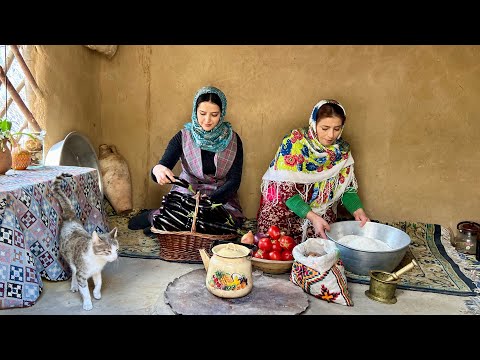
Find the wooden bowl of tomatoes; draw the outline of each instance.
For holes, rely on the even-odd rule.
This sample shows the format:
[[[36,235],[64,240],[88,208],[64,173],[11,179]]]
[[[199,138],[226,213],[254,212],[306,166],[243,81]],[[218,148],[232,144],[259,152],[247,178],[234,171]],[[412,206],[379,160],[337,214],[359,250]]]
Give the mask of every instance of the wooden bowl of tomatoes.
[[[266,273],[273,274],[281,274],[290,272],[294,260],[287,261],[279,260],[269,260],[252,257],[252,267],[258,269]]]
[[[292,251],[296,243],[294,239],[288,235],[275,225],[271,225],[266,234],[260,233],[255,234],[255,245],[257,246],[257,250],[253,252],[252,261],[252,266],[266,273],[275,274],[280,274],[290,272],[294,260],[293,258]]]

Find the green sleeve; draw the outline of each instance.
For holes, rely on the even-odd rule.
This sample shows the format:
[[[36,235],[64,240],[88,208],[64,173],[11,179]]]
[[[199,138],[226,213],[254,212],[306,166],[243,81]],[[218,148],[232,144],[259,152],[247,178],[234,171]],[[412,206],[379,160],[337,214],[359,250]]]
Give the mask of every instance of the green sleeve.
[[[286,206],[298,216],[302,218],[305,218],[309,211],[311,211],[311,210],[310,206],[306,203],[304,201],[300,195],[296,194],[285,202]]]
[[[361,208],[363,208],[363,205],[356,191],[357,190],[351,190],[345,192],[342,197],[342,203],[345,207],[349,213],[353,215],[354,214],[352,213]]]

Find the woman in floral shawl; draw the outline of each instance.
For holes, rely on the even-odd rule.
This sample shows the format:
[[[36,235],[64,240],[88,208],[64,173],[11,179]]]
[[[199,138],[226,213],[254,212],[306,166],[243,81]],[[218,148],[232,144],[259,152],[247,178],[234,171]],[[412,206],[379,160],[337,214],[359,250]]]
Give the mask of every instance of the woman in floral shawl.
[[[299,243],[317,234],[326,239],[325,230],[330,230],[329,224],[336,221],[337,207],[339,200],[362,226],[369,220],[357,193],[357,184],[354,173],[354,163],[349,144],[341,136],[346,118],[346,112],[342,105],[334,100],[321,100],[313,109],[309,121],[309,127],[296,129],[285,137],[262,179],[260,206],[257,215],[257,232],[266,233],[270,225],[276,225]]]

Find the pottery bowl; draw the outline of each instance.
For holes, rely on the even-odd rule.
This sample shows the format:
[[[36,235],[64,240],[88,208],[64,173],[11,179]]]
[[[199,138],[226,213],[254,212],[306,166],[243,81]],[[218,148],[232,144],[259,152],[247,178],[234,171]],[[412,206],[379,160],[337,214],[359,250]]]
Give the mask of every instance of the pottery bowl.
[[[253,267],[262,271],[265,273],[274,274],[281,274],[290,272],[293,262],[293,260],[288,261],[272,260],[261,259],[252,257],[252,265]]]

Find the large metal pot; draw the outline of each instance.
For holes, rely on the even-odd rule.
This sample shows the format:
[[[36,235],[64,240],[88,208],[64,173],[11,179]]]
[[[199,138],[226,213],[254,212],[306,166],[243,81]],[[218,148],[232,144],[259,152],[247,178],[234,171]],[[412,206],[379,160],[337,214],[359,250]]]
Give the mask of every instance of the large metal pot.
[[[359,275],[369,275],[369,270],[377,270],[391,272],[397,267],[405,255],[411,240],[409,236],[403,231],[388,225],[372,222],[367,222],[364,227],[360,227],[360,221],[340,221],[330,225],[330,231],[326,231],[327,238],[335,242],[340,252],[340,257],[344,264],[346,270]],[[337,240],[347,235],[357,235],[376,239],[384,242],[393,250],[385,251],[374,251],[360,250],[341,244]]]
[[[99,180],[99,186],[103,197],[103,189],[101,173],[100,171],[98,158],[96,152],[87,137],[80,133],[75,131],[68,133],[65,139],[53,145],[49,150],[46,156],[45,165],[52,166],[71,166],[88,167],[97,169]]]

